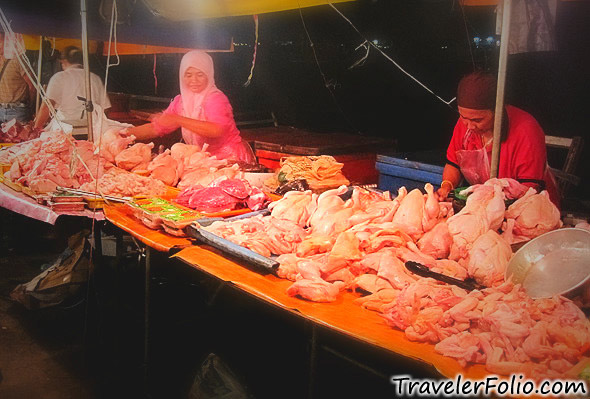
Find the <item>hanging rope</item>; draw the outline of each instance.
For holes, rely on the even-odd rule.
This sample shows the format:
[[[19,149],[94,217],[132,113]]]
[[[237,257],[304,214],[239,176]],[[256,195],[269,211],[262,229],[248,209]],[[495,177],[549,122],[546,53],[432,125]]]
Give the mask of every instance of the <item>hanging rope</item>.
[[[473,67],[474,71],[475,70],[476,66],[472,48],[471,43],[469,32],[467,24],[467,21],[465,13],[464,6],[462,3],[462,1],[458,1],[459,6],[461,10],[464,26],[466,37],[467,44],[470,54]]]
[[[361,133],[352,123],[343,110],[340,106],[336,97],[333,90],[338,84],[333,80],[328,80],[325,75],[322,69],[318,59],[314,44],[309,33],[305,22],[300,4],[299,4],[299,12],[302,23],[303,28],[305,32],[311,49],[314,57],[315,62],[322,78],[324,85],[329,92],[336,107],[339,111],[346,122],[352,129],[359,133]]]
[[[355,48],[355,51],[360,50],[358,49],[363,48],[367,51],[366,52],[364,56],[349,67],[348,66],[349,71],[359,66],[362,66],[368,58],[370,51],[371,46],[369,46],[367,41],[366,41],[361,44]]]
[[[328,3],[330,7],[331,7],[358,33],[365,42],[367,44],[375,49],[398,68],[402,72],[442,102],[446,105],[450,107],[450,105],[457,97],[453,97],[451,100],[447,101],[442,98],[433,92],[433,91],[404,69],[395,61],[385,53],[378,47],[373,43],[366,38],[347,17],[338,10],[332,3]]]
[[[253,58],[249,76],[243,86],[247,88],[250,84],[253,77],[253,73],[255,66],[257,55],[257,50],[259,38],[259,19],[257,14],[256,13],[253,17],[255,26],[255,38],[254,45]]]
[[[156,71],[157,63],[157,56],[155,52],[153,55],[153,69],[154,87],[154,92],[156,96],[157,94],[157,89],[158,83]]]

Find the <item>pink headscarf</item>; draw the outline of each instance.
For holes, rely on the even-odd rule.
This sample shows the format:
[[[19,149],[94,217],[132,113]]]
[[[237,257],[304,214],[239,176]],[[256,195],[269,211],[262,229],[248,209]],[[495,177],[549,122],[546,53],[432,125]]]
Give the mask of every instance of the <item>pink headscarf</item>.
[[[203,102],[208,95],[219,90],[215,85],[214,74],[214,67],[212,58],[206,52],[199,50],[194,50],[185,54],[182,59],[180,65],[179,74],[180,90],[182,99],[183,111],[183,116],[199,120],[206,120],[203,109]],[[208,79],[207,87],[201,93],[195,93],[191,91],[189,87],[183,84],[183,78],[184,74],[189,67],[193,67],[204,73]],[[185,129],[183,127],[183,134]]]

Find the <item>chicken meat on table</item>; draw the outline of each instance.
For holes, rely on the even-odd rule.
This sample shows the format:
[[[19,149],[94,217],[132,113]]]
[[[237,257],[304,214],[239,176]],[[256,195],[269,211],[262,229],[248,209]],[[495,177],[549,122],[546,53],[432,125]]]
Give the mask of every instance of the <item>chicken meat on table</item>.
[[[520,286],[504,280],[504,273],[513,252],[506,238],[510,234],[536,236],[559,226],[555,219],[558,211],[546,197],[546,193],[533,193],[513,180],[493,179],[488,183],[470,188],[465,207],[455,215],[450,202],[438,202],[431,185],[426,185],[425,191],[400,189],[396,198],[355,188],[349,200],[341,198],[347,187],[327,191],[318,196],[311,192],[291,192],[270,206],[272,214],[238,221],[213,223],[207,230],[266,256],[278,255],[278,276],[294,281],[287,294],[311,301],[323,302],[336,300],[339,290],[358,290],[366,295],[357,299],[359,305],[382,314],[388,325],[403,331],[409,340],[432,343],[438,353],[455,358],[462,366],[481,362],[492,373],[507,374],[523,371],[532,378],[558,377],[574,366],[590,346],[590,324],[581,311],[571,300],[561,297],[532,300]],[[460,279],[471,278],[489,288],[469,292],[461,288],[414,275],[405,268],[405,261],[416,261],[437,272]],[[518,199],[506,210],[506,199]]]

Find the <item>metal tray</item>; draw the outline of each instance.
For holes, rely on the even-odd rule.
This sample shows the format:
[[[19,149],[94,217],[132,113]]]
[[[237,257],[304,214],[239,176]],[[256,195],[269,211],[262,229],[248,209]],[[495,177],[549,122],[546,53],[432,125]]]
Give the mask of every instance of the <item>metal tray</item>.
[[[210,225],[214,222],[219,220],[230,221],[243,219],[259,215],[267,215],[271,212],[266,209],[226,219],[220,218],[201,218],[185,228],[185,232],[191,237],[195,238],[199,242],[208,245],[217,249],[228,255],[256,268],[261,271],[269,272],[275,275],[280,263],[268,257],[259,254],[255,252],[216,235],[202,228]]]

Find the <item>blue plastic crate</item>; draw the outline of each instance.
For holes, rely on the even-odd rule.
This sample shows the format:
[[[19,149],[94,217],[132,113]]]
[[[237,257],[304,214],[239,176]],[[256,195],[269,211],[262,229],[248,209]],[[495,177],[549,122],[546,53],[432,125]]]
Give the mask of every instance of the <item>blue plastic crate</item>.
[[[443,166],[436,165],[389,156],[377,155],[376,169],[380,172],[379,179],[378,188],[382,190],[388,190],[395,193],[401,186],[405,186],[409,190],[416,188],[424,189],[424,183],[431,183],[436,187],[440,186],[442,180]]]

